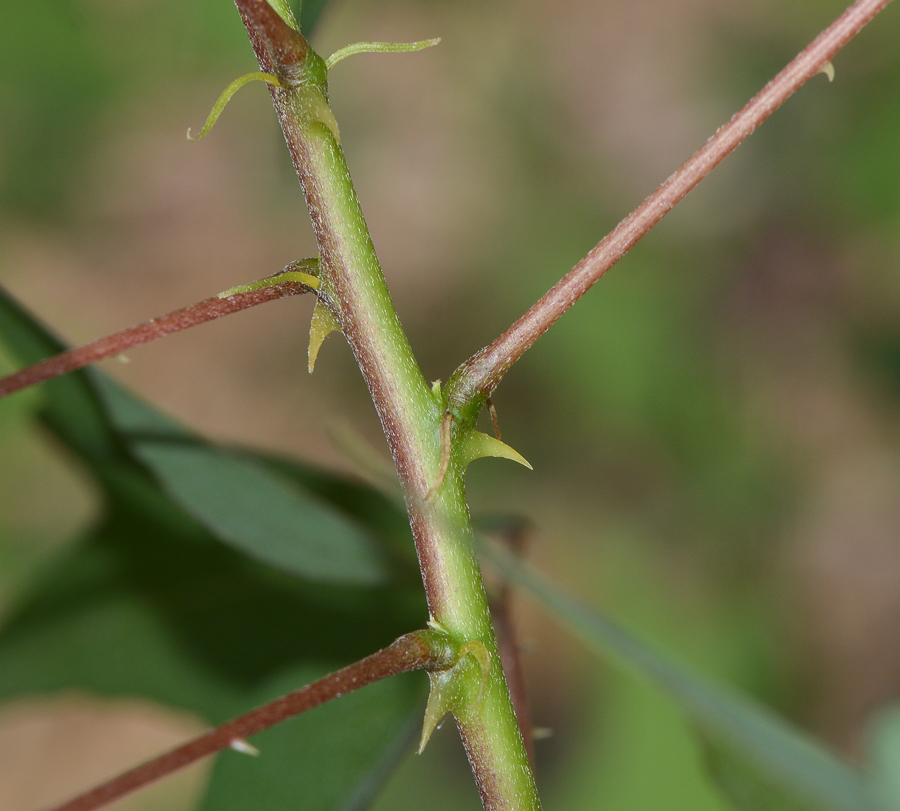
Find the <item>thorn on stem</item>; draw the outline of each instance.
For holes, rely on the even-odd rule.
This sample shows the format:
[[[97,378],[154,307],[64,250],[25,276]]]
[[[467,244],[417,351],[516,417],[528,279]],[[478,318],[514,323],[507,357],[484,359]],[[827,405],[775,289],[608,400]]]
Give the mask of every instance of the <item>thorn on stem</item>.
[[[440,429],[441,455],[439,468],[436,480],[427,491],[425,496],[425,500],[429,500],[442,483],[449,467],[451,447],[451,427],[453,416],[448,410],[442,417]]]
[[[229,745],[232,750],[248,755],[256,757],[261,754],[260,750],[242,738],[235,738]]]
[[[459,649],[459,658],[462,659],[465,655],[470,655],[475,659],[479,666],[481,671],[481,683],[478,695],[470,706],[476,706],[482,699],[486,689],[490,675],[491,659],[491,654],[487,647],[480,641],[475,640],[466,643]]]
[[[282,86],[278,79],[272,74],[257,71],[246,74],[234,80],[222,93],[214,105],[208,117],[199,134],[195,137],[191,135],[191,128],[187,129],[187,138],[192,141],[197,141],[201,139],[211,130],[230,99],[244,85],[252,81],[263,81],[278,88]]]
[[[326,59],[326,68],[330,71],[335,64],[349,56],[361,53],[404,53],[422,50],[436,45],[441,41],[440,37],[421,41],[405,43],[375,42],[360,42],[343,47]]]
[[[489,397],[487,404],[491,420],[494,433],[498,441],[502,441],[502,437],[499,425],[499,422],[496,409],[491,399]]]

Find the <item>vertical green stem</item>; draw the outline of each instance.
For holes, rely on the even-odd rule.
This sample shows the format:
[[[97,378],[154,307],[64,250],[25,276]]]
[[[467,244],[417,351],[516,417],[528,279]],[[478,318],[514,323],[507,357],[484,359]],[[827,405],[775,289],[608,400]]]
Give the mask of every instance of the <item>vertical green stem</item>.
[[[459,692],[452,706],[487,808],[538,808],[537,796],[501,666],[477,558],[463,488],[463,471],[454,471],[430,499],[425,495],[436,477],[440,462],[440,424],[444,408],[424,381],[393,306],[341,150],[327,124],[317,121],[298,123],[297,110],[307,105],[294,100],[282,105],[291,121],[284,121],[292,154],[298,158],[298,171],[315,228],[320,254],[321,295],[329,302],[358,361],[381,420],[404,489],[432,618],[460,645],[478,641],[491,653],[491,672],[482,695],[482,672],[474,660],[459,673]]]
[[[477,656],[466,656],[449,672],[444,706],[455,715],[486,809],[539,810],[540,803],[500,661],[478,561],[464,491],[463,463],[453,463],[438,490],[429,496],[441,465],[441,423],[446,406],[441,394],[432,392],[421,373],[394,308],[338,140],[336,125],[327,102],[324,64],[298,32],[288,27],[264,0],[236,0],[263,71],[276,75],[282,87],[270,89],[311,217],[320,254],[320,299],[332,310],[357,360],[382,423],[404,491],[432,620],[447,632],[459,648],[486,652],[490,660],[486,679]]]

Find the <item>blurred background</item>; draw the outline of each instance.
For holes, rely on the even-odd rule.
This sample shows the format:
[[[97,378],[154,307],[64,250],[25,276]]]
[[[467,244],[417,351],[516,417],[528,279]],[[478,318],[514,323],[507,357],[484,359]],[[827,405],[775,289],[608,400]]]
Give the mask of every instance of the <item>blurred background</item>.
[[[893,5],[835,59],[836,81],[815,78],[693,193],[524,357],[495,394],[504,437],[534,465],[534,473],[491,459],[469,469],[473,510],[526,515],[534,524],[527,555],[577,594],[649,636],[701,671],[744,689],[862,764],[873,720],[900,695],[900,43],[900,8]],[[323,56],[354,40],[444,40],[420,54],[356,56],[334,68],[329,86],[347,157],[398,309],[428,379],[446,378],[461,361],[501,332],[844,8],[843,0],[605,0],[332,0],[312,41]],[[54,0],[0,5],[0,283],[75,345],[269,274],[315,250],[303,202],[263,86],[242,90],[206,141],[187,142],[227,83],[256,66],[235,9],[227,0]],[[346,471],[354,467],[328,437],[349,428],[386,455],[378,425],[350,353],[338,335],[327,340],[312,379],[305,370],[311,299],[285,299],[132,351],[103,369],[207,436],[298,455]],[[725,805],[703,782],[700,755],[676,709],[654,689],[603,666],[529,602],[517,607],[536,723],[554,734],[538,745],[539,778],[548,808],[721,809]],[[0,707],[0,811],[29,811],[179,740],[199,723],[144,704],[73,695]],[[96,493],[29,418],[39,399],[32,391],[0,402],[0,616],[42,561],[96,514]],[[377,808],[476,809],[479,805],[455,732],[448,723],[421,758],[408,759]],[[122,804],[129,809],[188,808],[202,784],[202,770]]]

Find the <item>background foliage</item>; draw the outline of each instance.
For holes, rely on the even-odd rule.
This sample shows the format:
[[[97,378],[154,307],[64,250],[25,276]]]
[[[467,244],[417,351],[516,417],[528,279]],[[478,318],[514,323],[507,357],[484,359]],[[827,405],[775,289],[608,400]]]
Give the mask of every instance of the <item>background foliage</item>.
[[[866,760],[874,716],[896,697],[900,674],[900,543],[898,403],[900,396],[900,199],[898,10],[893,6],[838,58],[836,83],[813,82],[772,119],[532,350],[497,392],[504,434],[537,471],[479,462],[469,473],[473,505],[482,511],[524,513],[535,525],[528,555],[584,596],[677,651],[683,660],[741,687],[858,760]],[[362,56],[336,67],[330,86],[343,142],[400,313],[428,377],[438,378],[503,329],[844,7],[838,2],[578,2],[343,2],[325,13],[313,44],[325,54],[352,40],[444,38],[440,48],[415,56]],[[271,272],[315,249],[266,93],[243,91],[211,137],[198,146],[183,139],[230,79],[255,65],[231,3],[58,1],[5,8],[0,42],[0,282],[74,344]],[[110,363],[104,369],[206,436],[353,469],[327,437],[351,426],[381,451],[378,427],[349,354],[336,337],[326,343],[314,379],[304,372],[308,301],[286,300],[134,352],[130,365]],[[539,747],[539,777],[549,808],[723,808],[701,777],[700,755],[671,702],[644,682],[601,669],[524,603],[522,620],[537,723],[556,733]],[[42,396],[31,392],[0,403],[0,611],[28,589],[42,562],[87,531],[100,510],[97,484],[31,418]],[[107,710],[71,694],[65,706],[42,699],[0,710],[2,811],[41,806],[52,757],[82,782],[91,778],[78,758],[101,736],[115,755],[146,735],[111,721]],[[411,807],[424,780],[433,809],[478,807],[451,731],[445,731],[389,785],[382,808]],[[422,620],[416,607],[397,609],[398,632]],[[177,738],[199,721],[181,718],[158,734]],[[254,695],[293,683],[286,669]],[[162,720],[130,705],[114,717]]]

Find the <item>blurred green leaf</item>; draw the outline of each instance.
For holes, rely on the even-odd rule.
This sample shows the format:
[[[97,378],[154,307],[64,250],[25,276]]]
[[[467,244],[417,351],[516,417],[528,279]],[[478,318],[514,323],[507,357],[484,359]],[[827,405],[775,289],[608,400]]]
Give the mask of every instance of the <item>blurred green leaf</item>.
[[[295,6],[299,6],[299,11],[298,18],[301,32],[308,38],[312,35],[318,24],[321,15],[330,0],[295,0]]]
[[[333,811],[365,808],[400,761],[410,750],[415,732],[421,722],[427,681],[422,674],[408,674],[374,684],[284,723],[254,737],[253,744],[261,750],[258,758],[232,752],[223,752],[217,760],[202,811],[244,811],[249,808],[264,808],[268,811],[299,809],[306,811]],[[260,703],[323,675],[331,668],[307,667],[283,675],[258,696]]]
[[[84,370],[45,382],[41,389],[45,396],[43,414],[59,434],[80,456],[109,462],[120,455],[106,414],[94,391],[90,370]],[[66,350],[66,346],[41,325],[0,287],[0,345],[8,351],[8,355],[24,367]]]
[[[859,366],[870,375],[876,386],[886,394],[896,398],[900,395],[900,334],[894,329],[877,329],[870,322],[851,339],[851,347],[859,361]]]
[[[485,548],[488,560],[513,582],[527,590],[568,623],[586,641],[606,657],[610,657],[649,678],[676,699],[698,731],[708,755],[712,773],[724,794],[740,809],[761,811],[805,809],[823,811],[875,811],[883,808],[857,772],[797,728],[742,695],[707,682],[655,650],[599,612],[586,607],[505,550],[493,545]]]
[[[137,695],[198,713],[215,725],[375,650],[415,624],[424,610],[403,593],[315,587],[254,564],[197,530],[178,536],[146,515],[117,511],[112,519],[54,565],[0,633],[0,699],[78,688],[108,695]],[[316,808],[346,808],[348,797],[367,797],[385,779],[408,744],[410,727],[420,720],[423,683],[404,681],[371,688],[359,698],[344,697],[332,708],[318,708],[309,723],[288,723],[286,731],[274,730],[260,736],[265,755],[258,761],[228,753],[214,774],[213,791],[236,770],[245,795],[271,798],[268,809],[296,808],[316,778],[324,783]],[[206,808],[253,807],[232,804],[208,801]],[[297,774],[317,775],[300,781]],[[277,786],[266,785],[276,775]]]
[[[114,695],[139,695],[200,713],[214,723],[249,708],[249,695],[274,674],[297,662],[339,661],[345,664],[378,649],[420,622],[424,609],[418,596],[404,591],[315,586],[251,561],[219,543],[196,524],[116,506],[108,520],[54,564],[37,580],[30,595],[13,611],[0,636],[0,698],[27,693],[41,693],[76,687]]]
[[[900,705],[896,705],[879,714],[870,727],[869,753],[871,762],[871,777],[874,789],[883,800],[886,807],[894,811],[900,810]]]
[[[111,118],[117,118],[150,86],[155,88],[176,86],[187,74],[195,78],[206,70],[253,59],[233,5],[215,0],[159,0],[151,4],[113,3],[82,3],[71,0],[57,0],[51,3],[8,2],[3,4],[3,24],[0,28],[0,104],[5,113],[0,119],[0,143],[4,144],[0,172],[0,208],[41,221],[70,215],[68,204],[75,195],[83,195],[92,152],[108,131]]]
[[[148,465],[174,500],[219,538],[281,569],[314,579],[352,584],[373,585],[386,582],[390,574],[388,563],[371,536],[342,515],[303,491],[292,481],[267,470],[257,460],[235,457],[227,452],[204,444],[157,441],[140,441],[133,444],[135,454]]]
[[[284,570],[314,579],[372,586],[390,580],[391,566],[380,539],[361,524],[335,509],[314,492],[306,490],[303,479],[285,477],[248,454],[239,455],[205,443],[95,370],[85,370],[45,383],[47,420],[55,432],[87,463],[111,491],[121,494],[128,487],[130,499],[158,497],[134,459],[144,464],[162,486],[164,492],[219,539]],[[25,364],[62,350],[63,346],[0,290],[0,337]],[[330,476],[330,491],[340,490],[340,484]],[[306,483],[317,479],[312,470],[307,470]]]
[[[392,571],[379,538],[402,535],[400,510],[364,487],[302,465],[209,446],[95,370],[87,370],[44,384],[46,424],[79,455],[106,488],[106,515],[99,525],[43,572],[0,630],[0,699],[79,688],[109,695],[138,695],[200,714],[211,723],[221,722],[325,672],[369,654],[420,623],[426,612],[420,586],[405,588],[394,579],[389,588],[378,588]],[[228,753],[216,771],[209,808],[229,807],[236,797],[271,798],[270,808],[293,808],[315,796],[315,808],[358,808],[386,778],[405,749],[421,710],[421,686],[404,679],[320,710],[311,719],[264,735],[266,756],[258,761]],[[0,337],[22,361],[31,362],[64,347],[0,291]],[[251,774],[237,778],[242,791],[218,788],[251,766]],[[316,795],[296,774],[318,774]],[[74,415],[65,408],[69,398],[80,406]],[[365,530],[369,517],[376,529]]]

